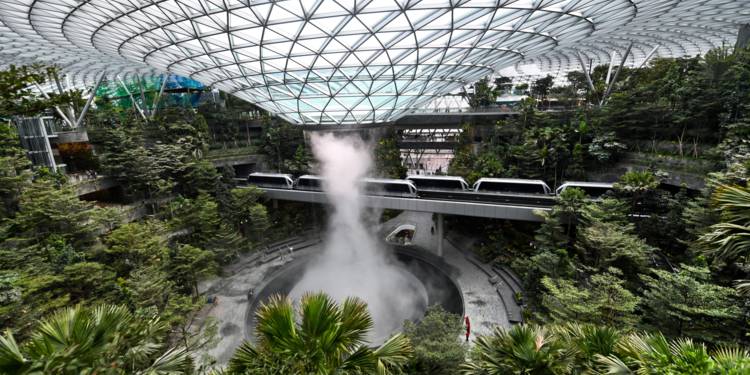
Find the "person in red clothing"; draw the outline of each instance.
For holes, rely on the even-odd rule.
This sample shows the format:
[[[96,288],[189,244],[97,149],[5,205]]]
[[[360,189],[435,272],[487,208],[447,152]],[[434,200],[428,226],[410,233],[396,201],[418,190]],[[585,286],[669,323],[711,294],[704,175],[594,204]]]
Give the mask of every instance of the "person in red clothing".
[[[466,334],[465,333],[466,338],[466,342],[470,341],[469,340],[471,328],[470,321],[468,316],[465,316]]]

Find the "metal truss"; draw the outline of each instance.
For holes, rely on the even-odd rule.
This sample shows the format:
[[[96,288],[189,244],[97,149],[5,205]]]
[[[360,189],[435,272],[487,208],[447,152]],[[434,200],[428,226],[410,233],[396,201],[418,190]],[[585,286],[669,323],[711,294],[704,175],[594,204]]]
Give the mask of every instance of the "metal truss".
[[[658,57],[702,53],[731,36],[736,25],[748,18],[749,0],[315,0],[4,0],[0,12],[0,64],[34,62],[54,63],[62,67],[74,83],[93,85],[104,71],[125,79],[142,75],[170,73],[185,76],[247,100],[296,124],[356,124],[392,121],[442,95],[450,93],[501,68],[533,63],[545,71],[559,72],[576,67],[573,51],[579,50],[590,60],[608,62],[612,49],[621,50],[633,41],[633,56],[628,62],[631,66],[659,44]]]
[[[528,58],[502,70],[503,75],[515,77],[517,81],[526,82],[542,77],[548,74],[558,77],[557,83],[565,82],[564,75],[568,72],[579,69],[578,50],[587,61],[591,61],[593,66],[610,64],[616,54],[618,60],[622,57],[629,45],[633,43],[631,51],[625,58],[625,67],[641,67],[653,57],[675,57],[703,55],[711,49],[724,45],[729,47],[734,46],[739,27],[750,22],[750,1],[741,0],[633,0],[637,10],[637,15],[623,27],[613,30],[599,30],[586,37],[570,43],[561,43],[560,47],[548,53]]]
[[[469,110],[470,108],[466,95],[462,94],[448,94],[435,97],[419,109],[415,109],[413,112],[425,113],[456,112],[464,112]]]
[[[452,155],[457,145],[462,129],[454,128],[418,128],[414,129],[401,129],[398,134],[397,145],[401,151],[401,155],[405,165],[411,170],[418,170],[423,169],[422,161],[425,155],[437,156],[438,155]]]
[[[411,145],[411,148],[430,149],[452,149],[456,146],[462,130],[455,128],[417,128],[415,129],[405,129],[399,130],[399,136],[397,141],[401,145]]]

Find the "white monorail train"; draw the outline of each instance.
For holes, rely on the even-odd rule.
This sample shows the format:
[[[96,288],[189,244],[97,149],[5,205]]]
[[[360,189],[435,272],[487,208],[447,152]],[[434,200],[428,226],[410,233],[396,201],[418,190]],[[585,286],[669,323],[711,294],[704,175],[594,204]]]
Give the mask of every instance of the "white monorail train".
[[[313,175],[302,175],[295,181],[294,188],[299,190],[316,191],[323,191],[323,178]]]
[[[419,191],[427,191],[431,190],[442,191],[449,190],[462,191],[466,191],[470,190],[469,186],[463,177],[449,176],[436,176],[414,175],[409,175],[406,179],[414,184]]]
[[[566,182],[559,186],[554,193],[544,181],[536,180],[501,178],[480,178],[471,188],[463,178],[454,176],[434,176],[410,175],[405,180],[367,178],[362,180],[362,187],[365,194],[404,197],[418,197],[421,192],[444,192],[473,193],[478,196],[537,197],[543,198],[558,195],[565,190],[571,188],[579,188],[592,198],[598,198],[613,189],[613,184],[596,182]],[[313,191],[323,191],[324,178],[314,175],[304,175],[294,180],[290,174],[270,173],[251,173],[247,179],[248,183],[259,187]]]
[[[255,185],[261,187],[285,189],[293,189],[294,185],[294,181],[293,176],[289,174],[271,173],[264,173],[256,172],[249,175],[247,179],[248,184]]]
[[[310,191],[323,191],[324,178],[312,175],[304,175],[295,180],[288,174],[258,173],[253,173],[248,176],[247,183],[261,187],[281,189],[290,189]],[[366,178],[362,180],[362,188],[365,194],[404,197],[417,197],[417,188],[410,180],[386,179]]]
[[[548,195],[552,193],[552,191],[546,183],[540,180],[532,180],[505,178],[480,178],[474,185],[473,190],[476,192],[501,193],[512,194],[537,194]]]
[[[393,179],[366,178],[362,181],[365,194],[372,195],[378,195],[402,197],[418,197],[418,192],[416,186],[412,182],[407,180]]]

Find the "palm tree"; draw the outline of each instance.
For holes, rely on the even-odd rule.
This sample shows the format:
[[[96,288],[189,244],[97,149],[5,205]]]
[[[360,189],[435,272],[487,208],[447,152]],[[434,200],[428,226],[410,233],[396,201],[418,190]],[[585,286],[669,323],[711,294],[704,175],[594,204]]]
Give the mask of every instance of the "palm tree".
[[[614,187],[617,193],[630,202],[631,207],[631,211],[635,213],[642,212],[647,207],[643,207],[647,204],[647,198],[658,188],[660,183],[656,176],[651,171],[629,171],[622,175]]]
[[[645,194],[658,188],[659,185],[659,181],[653,173],[649,171],[629,171],[622,175],[619,180],[615,185],[615,188],[620,192],[637,196]]]
[[[366,336],[374,324],[364,302],[356,298],[348,298],[339,305],[324,293],[304,294],[299,303],[300,318],[296,320],[293,302],[287,297],[273,296],[256,311],[256,331],[257,343],[246,342],[235,352],[227,370],[228,374],[385,374],[399,373],[408,360],[412,350],[408,339],[398,333],[375,350],[366,345]]]
[[[724,347],[718,349],[713,353],[713,357],[717,365],[717,373],[724,374],[745,374],[750,373],[750,353],[746,349],[735,347]]]
[[[551,328],[555,334],[572,349],[575,350],[576,359],[573,373],[594,373],[599,364],[596,361],[599,356],[608,356],[613,354],[622,336],[621,332],[613,327],[599,326],[588,324],[569,323],[564,325]]]
[[[740,295],[745,296],[750,296],[750,280],[745,279],[735,280],[735,285],[734,285]]]
[[[543,375],[550,374],[566,374],[571,372],[575,352],[554,334],[542,327],[530,325],[517,325],[507,330],[499,327],[495,329],[492,335],[482,336],[476,340],[470,356],[470,360],[461,366],[461,373],[465,375],[490,375],[513,374]]]
[[[660,332],[656,334],[633,334],[624,338],[617,346],[617,354],[606,356],[600,355],[597,360],[602,367],[603,372],[607,374],[633,374],[637,373],[660,374],[718,374],[715,362],[706,349],[705,345],[694,342],[690,339],[679,339],[672,341],[667,340]]]
[[[746,259],[750,254],[750,187],[719,185],[712,196],[712,203],[720,210],[722,222],[712,225],[709,232],[701,236],[700,240],[708,253],[724,260],[730,261]]]
[[[168,325],[156,319],[137,319],[123,306],[103,305],[92,308],[84,308],[79,305],[60,310],[41,322],[32,333],[28,342],[19,345],[10,331],[6,331],[4,337],[0,337],[0,373],[25,374],[51,373],[58,374],[92,374],[96,373],[133,374],[173,374],[184,373],[191,370],[192,364],[186,351],[182,349],[172,349],[164,350],[161,341],[165,336]]]

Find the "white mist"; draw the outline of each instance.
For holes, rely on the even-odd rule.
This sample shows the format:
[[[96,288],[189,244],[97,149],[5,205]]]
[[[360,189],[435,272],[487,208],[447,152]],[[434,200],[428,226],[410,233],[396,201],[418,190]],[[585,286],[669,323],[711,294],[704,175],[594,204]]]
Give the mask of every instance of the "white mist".
[[[427,302],[427,293],[421,282],[391,259],[390,250],[382,245],[375,237],[372,228],[365,222],[377,222],[377,220],[366,220],[360,181],[370,171],[372,164],[370,149],[361,139],[349,136],[339,137],[329,134],[313,134],[311,138],[312,150],[320,166],[320,173],[324,180],[323,187],[327,194],[332,208],[323,252],[309,263],[301,280],[289,294],[295,301],[305,292],[324,291],[340,302],[348,296],[356,296],[367,302],[369,310],[373,317],[375,326],[370,338],[373,343],[383,342],[395,330],[399,329],[405,319],[419,318]]]

